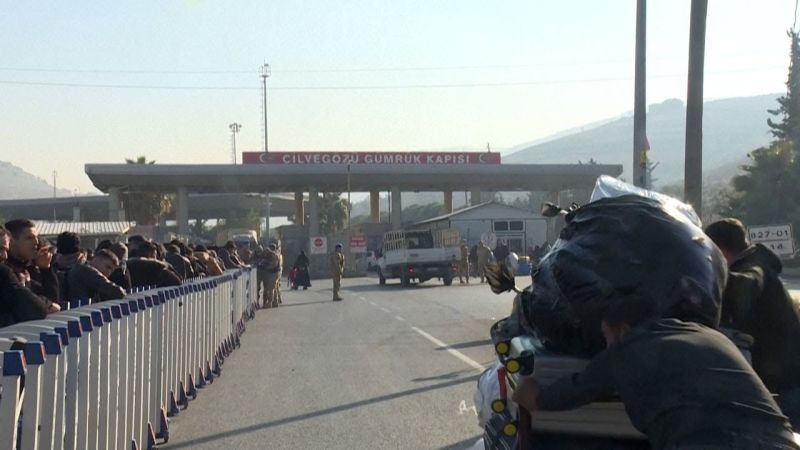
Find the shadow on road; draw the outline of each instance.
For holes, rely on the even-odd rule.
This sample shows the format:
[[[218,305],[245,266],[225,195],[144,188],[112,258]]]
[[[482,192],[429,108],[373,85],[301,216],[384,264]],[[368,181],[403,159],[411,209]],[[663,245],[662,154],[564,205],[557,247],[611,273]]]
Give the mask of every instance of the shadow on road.
[[[383,286],[379,286],[376,279],[375,284],[367,284],[351,286],[343,286],[343,290],[355,292],[385,292],[390,291],[394,292],[407,290],[412,292],[421,289],[430,289],[434,288],[445,287],[442,283],[437,284],[432,281],[421,285],[419,284],[412,284],[406,287],[401,286],[399,283],[395,284],[387,284]]]
[[[462,441],[437,449],[438,450],[466,450],[471,449],[477,440],[481,438],[481,434],[477,436],[471,437]]]
[[[416,388],[345,404],[312,412],[233,429],[223,432],[178,443],[172,443],[162,446],[167,449],[190,448],[194,446],[224,439],[233,436],[254,432],[327,415],[337,413],[399,398],[423,393],[459,385],[465,383],[475,383],[475,377],[471,376],[466,378],[462,378],[418,388]],[[445,447],[454,449],[460,447]]]
[[[466,369],[453,372],[437,375],[426,377],[421,377],[415,378],[410,381],[415,382],[423,382],[439,380],[448,380],[458,378],[458,377],[470,374],[475,374],[475,371],[471,369]],[[477,382],[477,376],[472,378]]]
[[[284,303],[279,306],[280,309],[287,308],[285,307],[301,306],[317,304],[324,303],[331,303],[331,300],[321,300],[319,301],[304,302],[290,303]]]

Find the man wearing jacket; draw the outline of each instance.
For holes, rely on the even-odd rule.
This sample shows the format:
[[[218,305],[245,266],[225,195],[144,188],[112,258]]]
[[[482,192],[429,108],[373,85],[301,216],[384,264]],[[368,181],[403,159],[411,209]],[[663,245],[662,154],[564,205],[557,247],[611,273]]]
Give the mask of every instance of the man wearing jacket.
[[[115,254],[108,249],[98,250],[93,259],[85,264],[77,265],[71,269],[68,275],[69,299],[87,299],[94,303],[100,301],[124,298],[125,294],[124,289],[107,279],[113,271],[119,266],[119,261]]]
[[[729,273],[728,283],[723,297],[722,324],[741,330],[753,337],[752,358],[753,367],[770,391],[779,394],[778,403],[796,426],[800,423],[800,312],[779,277],[783,267],[777,256],[761,244],[750,245],[745,227],[737,219],[724,219],[708,226],[705,231],[723,253],[728,263]]]
[[[157,287],[176,286],[181,284],[181,280],[177,274],[165,263],[156,259],[157,249],[155,244],[148,241],[144,241],[139,243],[134,247],[129,250],[130,258],[127,263],[130,273],[132,288],[150,288]]]
[[[49,247],[40,245],[37,229],[34,223],[25,219],[17,219],[6,222],[5,227],[9,232],[11,237],[7,259],[5,263],[15,273],[21,284],[48,301],[48,311],[55,312],[61,310],[58,303],[59,295],[59,288],[56,274],[51,266],[53,255]]]
[[[13,270],[7,266],[0,264],[0,327],[7,326],[26,321],[44,319],[48,313],[48,302],[22,285]]]

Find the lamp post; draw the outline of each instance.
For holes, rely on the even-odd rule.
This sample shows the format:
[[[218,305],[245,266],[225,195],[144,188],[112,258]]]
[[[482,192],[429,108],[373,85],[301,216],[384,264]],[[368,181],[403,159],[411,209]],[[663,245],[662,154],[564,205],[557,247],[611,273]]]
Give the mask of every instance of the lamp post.
[[[232,133],[232,161],[235,166],[236,162],[236,134],[242,129],[242,125],[234,122],[228,126]]]
[[[271,75],[271,70],[269,64],[264,63],[260,69],[260,75],[262,79],[263,93],[264,126],[264,152],[268,152],[268,138],[267,115],[267,95],[266,82],[267,78]]]

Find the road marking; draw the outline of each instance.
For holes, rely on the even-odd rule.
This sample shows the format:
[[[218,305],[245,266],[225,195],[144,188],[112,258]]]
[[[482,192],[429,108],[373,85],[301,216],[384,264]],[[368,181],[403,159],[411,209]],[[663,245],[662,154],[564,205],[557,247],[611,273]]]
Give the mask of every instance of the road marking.
[[[461,401],[459,405],[459,415],[463,415],[468,412],[472,412],[476,417],[477,415],[477,409],[475,405],[474,404],[471,406],[467,406],[466,400],[461,400]]]
[[[386,313],[390,313],[392,312],[388,309],[383,307],[379,307],[380,309]]]
[[[452,347],[426,332],[416,327],[413,326],[410,328],[436,345],[442,348],[452,355],[476,370],[481,371],[485,370],[484,366],[475,361]]]
[[[372,301],[369,301],[369,302],[372,306],[376,306],[377,307],[378,305]]]
[[[402,321],[406,321],[406,319],[400,316],[395,316],[396,319]]]
[[[366,298],[362,296],[358,296],[358,298],[362,300],[366,300]]]

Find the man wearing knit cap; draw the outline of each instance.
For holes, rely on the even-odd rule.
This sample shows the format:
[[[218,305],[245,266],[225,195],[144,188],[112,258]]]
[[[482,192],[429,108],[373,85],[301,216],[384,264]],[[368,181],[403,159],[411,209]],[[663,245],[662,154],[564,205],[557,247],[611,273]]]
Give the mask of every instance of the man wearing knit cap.
[[[72,232],[62,232],[57,238],[56,244],[57,252],[53,266],[58,271],[69,271],[76,265],[81,264],[85,262],[83,253],[80,250],[80,237],[76,234]]]

